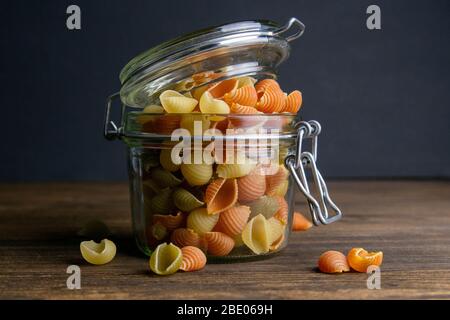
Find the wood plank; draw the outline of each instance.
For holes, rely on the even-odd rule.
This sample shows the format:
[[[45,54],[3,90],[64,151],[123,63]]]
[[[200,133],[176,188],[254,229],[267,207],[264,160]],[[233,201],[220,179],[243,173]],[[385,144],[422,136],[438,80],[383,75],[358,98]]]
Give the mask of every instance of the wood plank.
[[[443,181],[351,181],[330,183],[330,191],[346,216],[340,221],[328,226],[315,227],[306,232],[292,234],[287,249],[271,259],[253,262],[226,264],[210,264],[202,271],[190,273],[178,273],[169,277],[159,277],[149,273],[148,260],[137,251],[132,240],[128,199],[128,187],[126,183],[86,183],[6,184],[0,185],[0,298],[65,299],[218,299],[222,298],[237,299],[348,299],[450,298],[450,183]],[[367,274],[352,273],[337,275],[320,274],[315,268],[317,259],[323,251],[333,249],[345,252],[351,248],[359,246],[384,252],[381,280],[382,290],[367,290],[366,285]],[[111,227],[118,247],[118,254],[112,263],[102,266],[89,266],[81,260],[76,232],[83,223],[91,218],[99,218]],[[66,285],[66,267],[71,264],[79,264],[82,271],[81,290],[67,290]],[[305,210],[305,203],[298,193],[296,204],[298,209]]]

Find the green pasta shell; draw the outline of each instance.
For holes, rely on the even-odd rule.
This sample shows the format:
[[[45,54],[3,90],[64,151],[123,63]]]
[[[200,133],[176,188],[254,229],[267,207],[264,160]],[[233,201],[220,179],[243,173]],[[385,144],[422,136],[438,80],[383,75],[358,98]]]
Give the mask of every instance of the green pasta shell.
[[[173,193],[173,199],[176,207],[182,211],[187,212],[191,211],[195,209],[204,205],[204,202],[203,202],[198,199],[190,192],[182,188],[177,188]]]
[[[258,215],[258,214],[262,214],[265,218],[269,219],[270,218],[277,212],[279,208],[279,204],[277,200],[273,197],[265,196],[263,196],[258,199],[247,204],[250,208],[251,212],[250,217],[250,219]]]
[[[152,254],[149,261],[149,265],[151,270],[155,273],[159,275],[169,275],[174,273],[178,271],[181,265],[182,259],[182,250],[173,244],[162,243],[158,246]]]
[[[178,178],[170,172],[159,167],[151,170],[150,176],[159,186],[163,188],[168,187],[173,187],[177,186],[181,184],[182,180]]]
[[[159,194],[155,195],[151,200],[150,204],[152,212],[158,214],[170,214],[173,210],[174,208],[172,196],[172,192],[170,188],[166,188],[162,190],[161,190]]]

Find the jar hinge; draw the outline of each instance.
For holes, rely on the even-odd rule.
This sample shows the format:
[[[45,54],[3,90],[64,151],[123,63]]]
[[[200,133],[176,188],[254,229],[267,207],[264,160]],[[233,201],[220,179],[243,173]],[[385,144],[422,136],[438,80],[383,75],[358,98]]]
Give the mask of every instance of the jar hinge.
[[[110,95],[107,100],[105,113],[104,132],[104,137],[109,140],[112,140],[120,137],[122,133],[122,129],[116,125],[114,121],[110,120],[111,110],[111,106],[114,100],[120,97],[120,93],[116,93],[111,95]],[[123,104],[122,106],[120,123],[122,123],[122,121],[124,114],[125,110]]]
[[[296,154],[287,156],[284,163],[291,173],[293,178],[300,190],[307,199],[313,223],[316,225],[323,224],[329,224],[342,218],[342,212],[330,198],[326,184],[316,164],[317,158],[317,154],[318,136],[321,131],[321,127],[318,121],[312,121],[302,121],[296,124],[298,129]],[[308,184],[305,169],[310,169],[312,178],[316,189],[318,200],[314,197]],[[302,150],[302,141],[309,138],[312,139],[312,148],[311,152]],[[329,209],[334,212],[333,216],[329,214]]]

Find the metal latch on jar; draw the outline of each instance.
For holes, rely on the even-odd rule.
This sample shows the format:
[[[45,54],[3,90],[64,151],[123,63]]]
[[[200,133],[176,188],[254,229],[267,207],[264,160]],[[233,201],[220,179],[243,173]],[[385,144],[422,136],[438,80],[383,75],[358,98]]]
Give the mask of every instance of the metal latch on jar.
[[[313,223],[316,225],[325,224],[329,224],[342,218],[342,212],[330,198],[326,184],[316,164],[317,158],[318,137],[321,131],[321,127],[318,121],[312,121],[302,121],[297,123],[298,131],[295,155],[289,155],[285,160],[285,164],[291,173],[293,178],[300,190],[307,199]],[[305,169],[310,169],[318,197],[314,198],[312,191],[308,183]],[[312,138],[312,152],[302,150],[303,139]],[[333,211],[334,215],[330,215],[329,210]]]

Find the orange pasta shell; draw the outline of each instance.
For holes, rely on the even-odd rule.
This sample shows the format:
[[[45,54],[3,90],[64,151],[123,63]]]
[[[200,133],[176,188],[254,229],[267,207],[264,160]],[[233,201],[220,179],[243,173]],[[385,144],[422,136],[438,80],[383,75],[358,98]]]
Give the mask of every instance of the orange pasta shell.
[[[312,223],[307,219],[304,216],[304,215],[299,212],[294,212],[293,218],[292,229],[294,231],[303,231],[307,230],[312,227]]]
[[[258,95],[262,95],[267,88],[268,90],[268,88],[281,90],[279,85],[277,81],[272,79],[264,79],[255,84],[255,89]]]
[[[201,250],[196,247],[192,246],[187,246],[182,248],[181,247],[182,257],[182,261],[181,263],[180,270],[187,271],[196,271],[201,269],[205,267],[207,260],[205,255]]]
[[[278,201],[279,207],[279,208],[277,211],[274,215],[274,217],[284,224],[287,224],[288,219],[288,215],[289,211],[288,204],[284,197],[278,196],[277,196],[274,198]]]
[[[276,89],[271,87],[265,89],[255,107],[260,111],[267,113],[279,112],[284,109],[285,99],[284,93],[280,89]]]
[[[335,251],[328,251],[323,253],[320,257],[318,262],[318,266],[320,271],[326,273],[338,273],[347,272],[351,270],[347,262],[347,258],[341,252]]]
[[[237,202],[238,194],[238,188],[236,179],[229,179],[219,178],[212,181],[208,186],[206,190],[204,200],[207,205],[207,210],[209,214],[214,214],[222,212],[230,208]]]
[[[169,240],[177,246],[182,248],[183,247],[188,246],[201,247],[201,239],[199,235],[194,231],[192,229],[182,228],[178,228],[173,231]]]
[[[231,252],[235,244],[233,239],[227,235],[221,232],[207,232],[204,236],[207,242],[208,247],[207,251],[210,255],[215,256],[224,256]]]
[[[248,175],[237,179],[238,187],[238,201],[247,202],[255,200],[264,195],[266,188],[266,181],[265,176],[259,174],[254,171]]]
[[[302,95],[300,91],[296,90],[292,92],[286,97],[284,108],[283,107],[282,112],[297,113],[301,107],[302,103]]]
[[[181,212],[179,212],[175,215],[169,215],[171,214],[165,215],[153,215],[153,224],[159,223],[165,227],[166,229],[170,231],[176,229],[180,227],[184,224],[186,220],[186,216]]]
[[[253,106],[257,104],[258,98],[257,93],[254,87],[249,85],[242,87],[227,93],[224,96],[224,101],[228,103],[230,105],[234,103],[247,106]]]
[[[380,266],[382,264],[383,256],[383,252],[380,251],[376,252],[369,252],[361,248],[353,248],[348,252],[347,259],[349,264],[351,268],[359,272],[366,272],[368,267],[372,265],[376,266]]]
[[[234,78],[232,79],[225,80],[211,85],[212,86],[208,88],[209,93],[211,94],[213,98],[219,99],[224,98],[225,95],[233,93],[237,88],[238,84],[238,79]]]
[[[220,212],[219,220],[215,227],[214,231],[220,231],[233,238],[242,232],[248,220],[250,213],[250,208],[247,206],[236,206],[229,209],[221,213]]]

